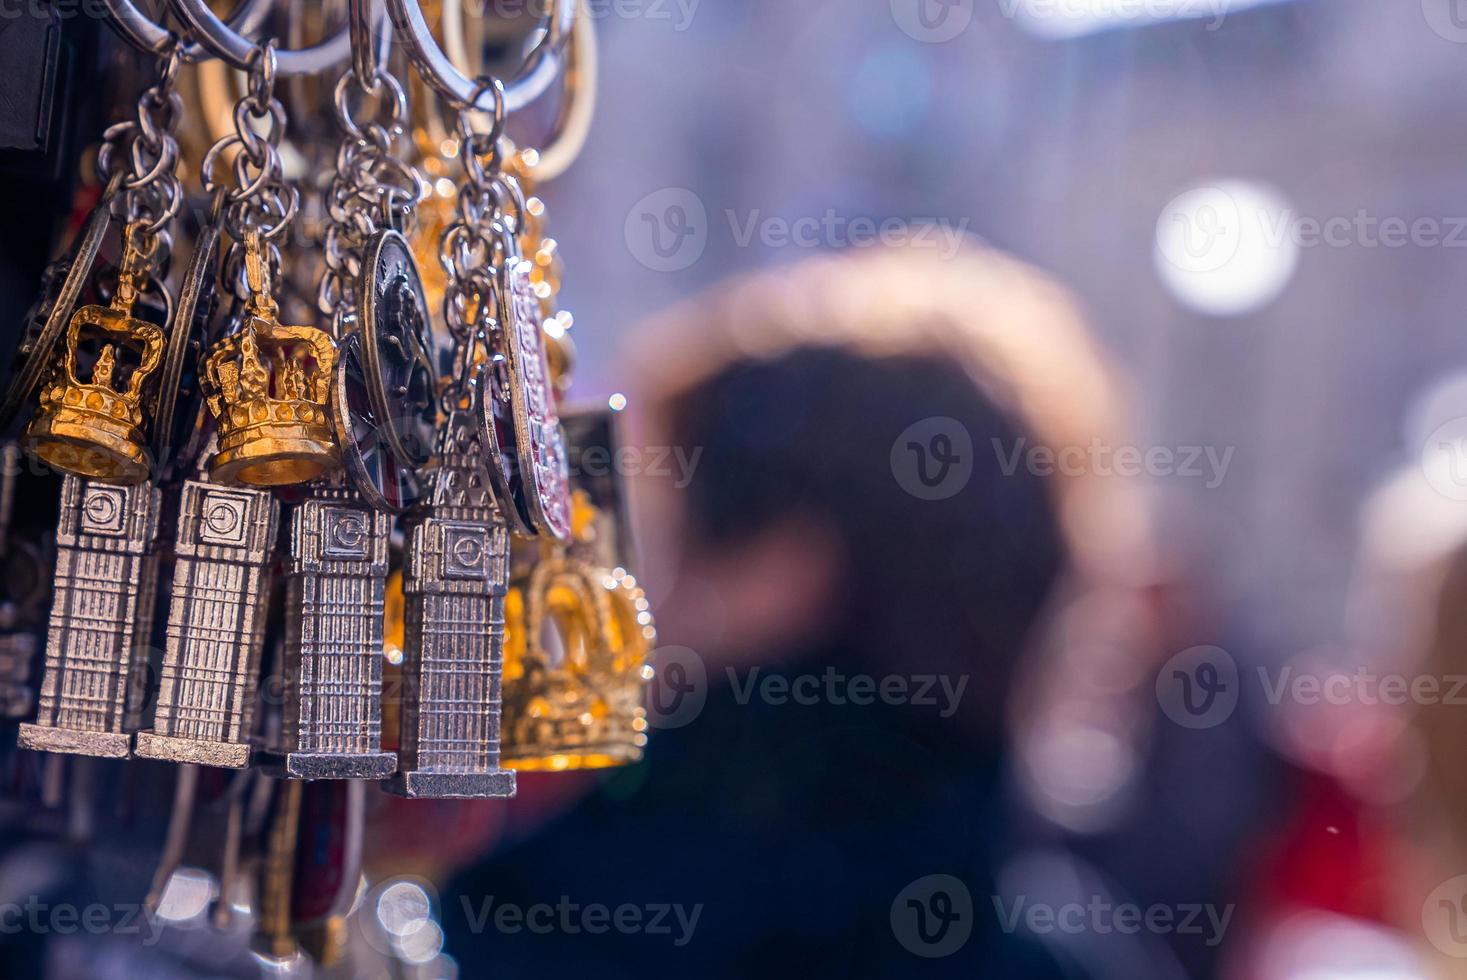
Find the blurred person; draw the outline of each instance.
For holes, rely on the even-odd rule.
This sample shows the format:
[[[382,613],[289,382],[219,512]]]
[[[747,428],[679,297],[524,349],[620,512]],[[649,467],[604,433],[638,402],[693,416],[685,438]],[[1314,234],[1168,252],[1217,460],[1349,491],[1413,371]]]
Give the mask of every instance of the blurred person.
[[[1360,715],[1374,715],[1368,738],[1357,736],[1349,741],[1350,781],[1370,807],[1366,814],[1382,841],[1375,879],[1387,923],[1401,931],[1421,962],[1420,976],[1467,977],[1467,782],[1460,759],[1467,737],[1467,508],[1459,494],[1457,447],[1442,445],[1392,476],[1370,499],[1364,511],[1361,570],[1351,610],[1375,657],[1376,673],[1403,677],[1403,695]]]
[[[1313,685],[1275,705],[1271,735],[1281,754],[1300,768],[1297,805],[1268,848],[1249,931],[1230,974],[1251,980],[1301,976],[1467,977],[1467,778],[1459,761],[1467,727],[1467,505],[1438,489],[1454,462],[1448,455],[1430,454],[1393,472],[1369,495],[1361,509],[1359,542],[1346,606],[1346,642],[1308,650],[1290,659],[1283,669]]]
[[[707,697],[696,717],[667,717],[639,767],[602,774],[593,793],[540,828],[513,833],[441,896],[445,947],[468,976],[575,975],[804,976],[1179,977],[1187,974],[1159,938],[1025,928],[1034,902],[1109,901],[1107,880],[1068,851],[1061,832],[1025,807],[1013,723],[1044,702],[1081,717],[1095,704],[1054,699],[1039,651],[1060,610],[1088,609],[1086,622],[1133,634],[1112,657],[1083,665],[1115,691],[1149,690],[1149,617],[1137,590],[1153,573],[1142,504],[1131,484],[1099,475],[1084,447],[1120,445],[1124,411],[1117,383],[1067,293],[1036,271],[991,250],[972,248],[953,260],[912,248],[836,254],[739,280],[661,316],[631,341],[639,382],[631,388],[632,445],[673,448],[697,465],[685,488],[647,474],[635,486],[646,583],[667,589],[658,605],[663,676],[655,696]],[[1133,703],[1101,713],[1123,728],[1140,717]],[[625,920],[590,922],[586,907],[627,910]],[[854,677],[871,680],[863,703],[853,703]],[[683,688],[667,690],[670,652]]]

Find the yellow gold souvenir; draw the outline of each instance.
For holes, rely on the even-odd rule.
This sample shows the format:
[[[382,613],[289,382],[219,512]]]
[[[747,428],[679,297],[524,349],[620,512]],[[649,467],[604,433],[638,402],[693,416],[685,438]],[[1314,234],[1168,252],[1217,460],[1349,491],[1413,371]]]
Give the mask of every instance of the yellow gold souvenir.
[[[150,470],[143,431],[145,390],[160,365],[166,337],[159,327],[131,315],[134,305],[146,279],[147,253],[137,247],[137,228],[130,225],[124,235],[124,255],[110,306],[86,305],[73,314],[66,335],[64,352],[57,370],[41,390],[38,411],[24,435],[27,449],[36,458],[67,474],[127,485],[147,480]],[[102,341],[86,382],[79,379],[78,351],[86,341]],[[136,356],[136,364],[121,363],[118,357],[126,352]]]
[[[242,328],[215,344],[204,364],[204,384],[208,408],[218,421],[218,451],[208,463],[213,481],[265,487],[309,482],[336,469],[341,459],[327,409],[335,348],[329,334],[310,326],[282,326],[278,321],[278,307],[270,295],[269,276],[259,234],[251,230],[245,237],[245,263],[250,295]]]
[[[505,717],[502,749],[505,766],[522,771],[588,769],[623,765],[639,761],[648,737],[644,693],[652,672],[646,658],[657,636],[644,592],[624,569],[600,569],[570,553],[540,559],[528,577],[510,589],[506,602],[506,639],[503,682]],[[583,492],[577,492],[575,513],[578,536],[590,526],[592,511]],[[553,635],[559,643],[545,642]]]

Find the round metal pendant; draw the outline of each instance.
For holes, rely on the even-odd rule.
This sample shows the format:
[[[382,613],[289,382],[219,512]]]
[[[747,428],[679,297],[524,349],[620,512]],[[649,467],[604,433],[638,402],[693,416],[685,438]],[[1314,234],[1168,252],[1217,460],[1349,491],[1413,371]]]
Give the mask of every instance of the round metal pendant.
[[[394,454],[384,435],[385,423],[376,412],[368,392],[370,375],[365,366],[361,338],[355,331],[340,343],[333,375],[332,396],[332,414],[345,470],[350,481],[372,507],[401,514],[418,501],[425,489],[417,467],[407,466]]]
[[[515,438],[512,399],[506,357],[496,351],[488,363],[480,368],[478,379],[479,403],[477,407],[477,418],[481,448],[487,457],[490,482],[508,524],[516,533],[527,536],[537,534],[527,507]]]
[[[398,232],[387,230],[375,234],[364,252],[359,297],[360,326],[367,390],[376,418],[382,421],[380,434],[398,458],[412,467],[421,467],[431,458],[436,419],[436,379],[429,339],[431,324],[424,289],[408,243]]]
[[[52,363],[52,355],[72,316],[113,219],[110,200],[119,178],[114,179],[89,217],[85,230],[66,259],[69,267],[39,329],[23,340],[18,351],[11,384],[0,404],[0,430],[7,427],[34,392]]]
[[[527,275],[529,263],[511,254],[500,269],[496,291],[506,383],[491,387],[508,390],[510,439],[503,438],[504,407],[485,397],[483,427],[498,428],[500,448],[515,460],[505,470],[511,493],[534,531],[562,541],[568,540],[572,529],[567,455],[545,348],[540,302]]]
[[[196,367],[209,322],[217,306],[216,260],[222,227],[216,213],[203,227],[194,244],[194,250],[183,277],[177,308],[172,319],[160,377],[156,410],[153,414],[153,447],[156,474],[172,474],[188,472],[202,446],[197,436],[201,400]]]

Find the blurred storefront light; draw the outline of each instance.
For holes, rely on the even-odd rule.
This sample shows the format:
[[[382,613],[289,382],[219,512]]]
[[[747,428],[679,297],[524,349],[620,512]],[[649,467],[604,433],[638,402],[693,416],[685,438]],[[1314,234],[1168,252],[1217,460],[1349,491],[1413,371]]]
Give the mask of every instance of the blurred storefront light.
[[[161,897],[157,911],[158,918],[168,922],[185,922],[201,916],[218,891],[213,877],[202,870],[186,867],[177,869],[169,878]]]
[[[1424,980],[1431,975],[1407,936],[1397,930],[1375,923],[1330,913],[1308,911],[1294,914],[1268,930],[1249,976],[1276,978],[1280,980]]]
[[[378,899],[376,908],[378,921],[387,932],[398,937],[408,936],[418,931],[430,918],[432,909],[431,900],[421,885],[413,881],[404,880],[392,883],[383,889]]]
[[[1298,265],[1299,244],[1293,232],[1293,210],[1281,194],[1266,185],[1244,180],[1226,180],[1190,188],[1168,202],[1157,219],[1155,231],[1154,265],[1163,285],[1179,303],[1198,313],[1220,317],[1245,315],[1264,307],[1278,297],[1291,280]]]
[[[1028,33],[1050,39],[1068,39],[1110,30],[1148,26],[1182,20],[1199,21],[1209,32],[1221,28],[1228,17],[1247,9],[1280,3],[1289,0],[1000,0],[1000,8]]]

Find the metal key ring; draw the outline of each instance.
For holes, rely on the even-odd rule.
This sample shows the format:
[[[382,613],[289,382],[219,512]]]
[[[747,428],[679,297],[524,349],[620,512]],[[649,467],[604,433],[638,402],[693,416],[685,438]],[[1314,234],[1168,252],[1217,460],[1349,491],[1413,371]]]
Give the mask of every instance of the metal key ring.
[[[409,57],[424,80],[457,108],[493,109],[491,105],[480,105],[475,98],[487,94],[478,81],[463,74],[446,55],[433,37],[418,0],[386,0],[394,24],[404,39]],[[549,88],[559,71],[560,53],[572,31],[577,11],[577,0],[545,0],[555,4],[555,8],[547,14],[545,32],[516,76],[505,82],[505,104],[507,112],[517,111],[532,103]]]
[[[565,172],[579,155],[588,137],[597,99],[597,41],[595,21],[589,6],[590,0],[578,0],[579,8],[571,34],[560,57],[562,62],[559,107],[555,120],[541,145],[522,148],[530,152],[522,160],[528,176],[538,183],[549,181]],[[462,7],[464,0],[442,0],[444,51],[463,72],[475,72],[475,62],[465,44]]]
[[[103,0],[112,27],[124,39],[143,52],[163,57],[177,40],[176,35],[152,20],[136,7],[132,0]],[[239,9],[231,15],[228,22],[231,28],[246,34],[254,32],[271,12],[272,0],[244,0]],[[189,41],[181,46],[180,52],[184,61],[192,63],[211,57],[210,52],[198,41]]]
[[[566,171],[579,155],[587,140],[597,100],[598,52],[594,20],[591,15],[587,0],[578,0],[582,8],[567,49],[563,76],[561,106],[545,146],[536,150],[533,162],[526,161],[529,175],[537,184],[552,180]]]
[[[171,9],[187,26],[190,31],[208,51],[233,68],[244,71],[249,67],[251,54],[258,44],[237,32],[217,17],[203,0],[169,0]],[[348,25],[344,25],[331,38],[314,46],[293,50],[276,50],[276,76],[281,77],[318,74],[347,60],[351,55],[351,33]],[[385,20],[379,8],[373,13],[379,25]]]

